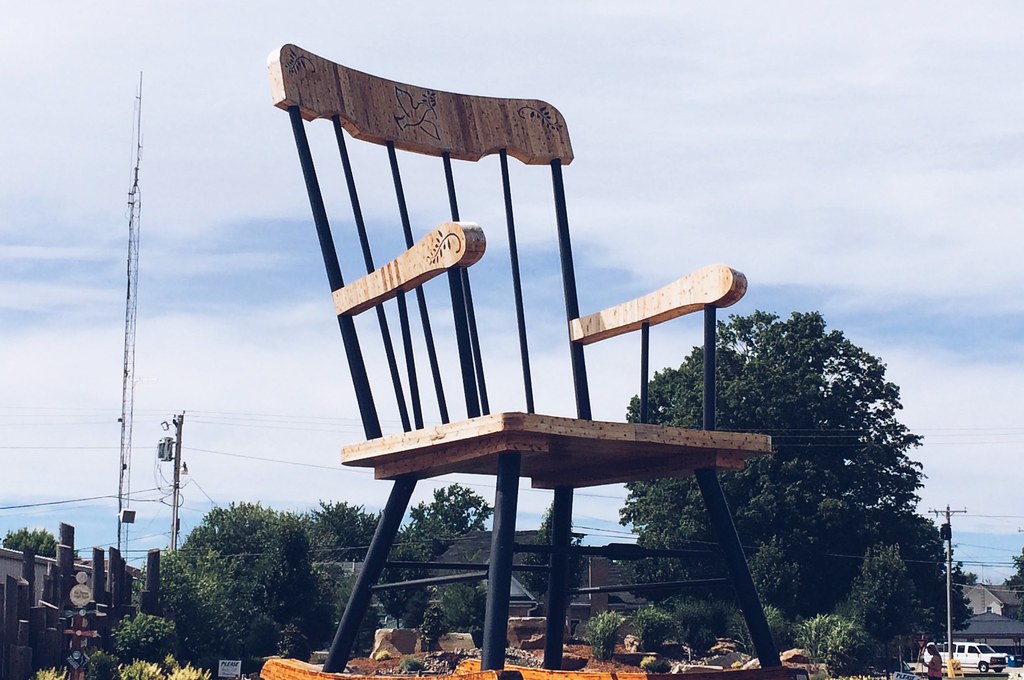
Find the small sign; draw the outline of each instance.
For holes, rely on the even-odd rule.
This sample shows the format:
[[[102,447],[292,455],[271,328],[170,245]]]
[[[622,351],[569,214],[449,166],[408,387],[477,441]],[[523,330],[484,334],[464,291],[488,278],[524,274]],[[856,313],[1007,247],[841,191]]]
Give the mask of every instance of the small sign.
[[[71,588],[69,595],[69,599],[72,604],[77,607],[83,607],[89,603],[92,599],[92,590],[84,584],[79,583]]]
[[[219,660],[218,669],[218,678],[233,678],[240,677],[241,673],[241,660]]]
[[[905,672],[894,672],[891,680],[918,680],[917,676],[913,673]]]
[[[67,665],[73,669],[71,670],[78,670],[87,664],[89,657],[83,652],[79,650],[74,650],[66,659]]]

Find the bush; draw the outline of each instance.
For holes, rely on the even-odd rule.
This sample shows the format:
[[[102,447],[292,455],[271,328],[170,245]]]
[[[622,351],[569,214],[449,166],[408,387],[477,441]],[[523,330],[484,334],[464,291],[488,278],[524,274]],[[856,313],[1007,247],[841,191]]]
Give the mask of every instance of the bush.
[[[719,600],[707,600],[695,597],[683,597],[673,602],[672,613],[678,622],[679,634],[683,636],[685,642],[698,653],[702,653],[715,644],[716,638],[730,635],[730,622],[737,608]]]
[[[636,611],[632,619],[634,630],[639,643],[640,651],[659,651],[663,645],[675,632],[675,621],[669,613],[653,607],[648,607]]]
[[[140,612],[132,618],[124,620],[114,634],[114,648],[116,656],[123,662],[144,661],[156,664],[162,662],[165,657],[174,653],[177,641],[174,622]]]
[[[101,650],[97,650],[90,655],[89,663],[86,666],[86,680],[119,680],[118,669],[118,661],[116,657]]]
[[[850,675],[860,670],[870,647],[869,637],[862,627],[854,621],[835,614],[820,614],[797,625],[797,642],[805,649],[814,661],[826,664],[832,676]]]
[[[404,673],[417,673],[423,670],[425,664],[421,659],[411,656],[405,656],[400,660],[399,667],[400,671]]]
[[[606,660],[610,659],[613,653],[618,629],[625,620],[623,616],[614,611],[604,611],[592,617],[587,621],[585,638],[591,646],[593,659]]]
[[[265,614],[261,614],[255,616],[249,624],[249,630],[244,642],[245,655],[253,657],[264,657],[274,654],[278,648],[281,633],[280,628],[275,621]]]
[[[667,659],[651,656],[645,656],[640,663],[640,669],[649,674],[660,673],[669,673],[673,664]]]
[[[32,676],[32,680],[67,680],[67,672],[63,670],[59,670],[55,668],[50,668],[48,669],[40,669]]]
[[[279,652],[282,657],[287,658],[293,658],[305,662],[309,660],[312,654],[312,650],[309,642],[306,636],[296,624],[287,624],[282,628],[279,646]]]
[[[129,664],[123,665],[119,667],[119,673],[121,680],[165,680],[163,671],[157,663],[139,660],[136,660]]]
[[[444,613],[440,606],[436,603],[431,603],[424,612],[422,622],[419,627],[419,631],[422,637],[425,647],[427,651],[433,651],[434,647],[441,635],[445,633]]]
[[[167,673],[167,680],[211,680],[212,675],[210,670],[203,669],[198,669],[187,664],[183,667],[178,667]]]
[[[791,625],[778,608],[772,605],[765,605],[764,612],[772,638],[777,648],[786,649],[792,646],[793,638]],[[756,655],[756,650],[745,618],[742,612],[738,611],[731,617],[730,628],[731,637],[741,645],[746,652],[752,655]]]

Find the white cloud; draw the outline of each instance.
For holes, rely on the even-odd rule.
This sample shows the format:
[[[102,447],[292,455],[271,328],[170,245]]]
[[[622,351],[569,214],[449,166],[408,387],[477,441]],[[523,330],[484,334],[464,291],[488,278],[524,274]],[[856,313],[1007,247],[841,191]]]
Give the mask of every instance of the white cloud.
[[[341,443],[361,438],[335,322],[331,314],[286,116],[269,104],[265,56],[285,41],[380,75],[457,91],[544,98],[567,116],[577,157],[565,171],[582,306],[587,312],[648,291],[706,263],[724,261],[747,273],[752,288],[739,313],[799,299],[886,361],[903,392],[907,423],[928,437],[919,454],[929,476],[921,505],[966,504],[977,515],[1013,515],[1012,494],[991,493],[993,475],[1013,484],[1021,345],[1012,320],[1019,302],[1024,137],[1024,97],[1014,85],[1024,53],[1019,37],[1024,13],[1016,4],[957,5],[907,4],[720,3],[708,5],[537,2],[482,10],[472,2],[436,7],[402,2],[385,21],[372,9],[317,2],[286,10],[257,2],[132,5],[110,1],[84,7],[70,2],[8,7],[0,37],[12,55],[0,68],[9,95],[0,172],[0,385],[3,446],[71,448],[1,450],[34,461],[5,480],[11,499],[80,497],[83,488],[115,491],[121,384],[124,255],[133,103],[139,70],[144,72],[143,210],[136,405],[137,480],[146,488],[154,484],[150,448],[163,433],[158,424],[184,408],[191,479],[187,507],[200,511],[210,501],[259,500],[284,507],[305,507],[324,496],[379,506],[386,487],[359,473],[247,460],[238,454],[335,467]],[[547,413],[572,414],[548,176],[512,164],[521,252],[524,257],[538,406]],[[595,415],[617,420],[638,384],[635,338],[625,338],[588,351]],[[486,299],[487,277],[477,277],[494,404],[522,405],[517,350],[502,301]],[[479,221],[490,239],[488,258],[505,258],[503,214],[494,159],[486,159],[487,179],[475,180],[456,163],[463,218]],[[397,224],[386,160],[379,149],[352,143],[364,210],[373,226]],[[689,320],[655,331],[651,368],[677,364],[700,337],[699,322]],[[311,126],[311,135],[327,149],[318,159],[335,226],[346,226],[348,206],[326,126]],[[418,234],[448,217],[441,184],[408,190]],[[612,489],[576,503],[583,517],[614,520],[621,491]],[[405,176],[438,169],[436,159],[402,159]],[[966,517],[967,527],[999,533],[1009,524]],[[540,515],[548,495],[530,491],[523,511]],[[362,263],[348,247],[342,255],[349,279]],[[38,485],[38,465],[63,472]],[[380,350],[364,341],[371,364],[379,363]],[[377,265],[391,256],[379,245]]]

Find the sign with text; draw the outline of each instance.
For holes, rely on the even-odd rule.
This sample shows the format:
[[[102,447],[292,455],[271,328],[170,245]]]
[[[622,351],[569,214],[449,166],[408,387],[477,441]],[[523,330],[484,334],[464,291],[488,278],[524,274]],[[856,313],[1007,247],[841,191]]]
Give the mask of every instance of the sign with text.
[[[241,676],[241,660],[219,660],[218,667],[218,678],[236,678]]]

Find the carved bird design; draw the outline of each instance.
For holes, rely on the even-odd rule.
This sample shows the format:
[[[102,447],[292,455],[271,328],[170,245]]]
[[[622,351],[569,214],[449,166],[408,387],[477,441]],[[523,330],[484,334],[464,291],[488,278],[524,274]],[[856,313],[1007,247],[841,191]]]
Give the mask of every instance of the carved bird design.
[[[428,115],[432,115],[436,120],[437,114],[435,109],[436,97],[433,92],[425,93],[417,104],[411,92],[396,86],[395,91],[397,102],[403,115],[394,114],[394,119],[400,130],[412,127],[418,128],[436,140],[440,141],[439,130],[434,122],[426,119]]]

